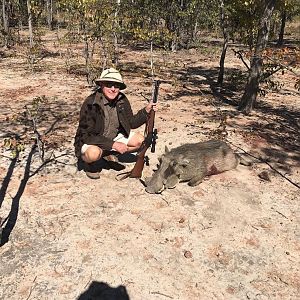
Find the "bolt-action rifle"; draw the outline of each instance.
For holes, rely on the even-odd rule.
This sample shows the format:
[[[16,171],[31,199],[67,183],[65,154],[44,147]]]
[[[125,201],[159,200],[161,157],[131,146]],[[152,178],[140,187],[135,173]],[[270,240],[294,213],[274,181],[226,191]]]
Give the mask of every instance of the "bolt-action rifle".
[[[157,136],[157,129],[154,129],[155,113],[155,112],[152,108],[149,114],[147,122],[146,121],[145,133],[145,137],[143,142],[141,146],[136,155],[137,159],[135,164],[132,170],[126,175],[121,179],[124,179],[128,177],[133,178],[141,178],[142,176],[142,172],[145,164],[145,162],[147,166],[149,164],[149,160],[147,156],[146,157],[146,153],[149,147],[151,147],[151,152],[153,153],[155,152],[155,148]],[[160,81],[158,80],[154,80],[153,85],[152,103],[157,103],[159,84],[160,86]]]

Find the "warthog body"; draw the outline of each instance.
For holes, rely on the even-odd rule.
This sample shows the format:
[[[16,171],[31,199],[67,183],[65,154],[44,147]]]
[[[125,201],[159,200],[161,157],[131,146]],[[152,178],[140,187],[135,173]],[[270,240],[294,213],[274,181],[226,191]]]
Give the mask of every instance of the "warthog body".
[[[192,144],[185,144],[169,151],[166,147],[166,152],[160,157],[159,161],[160,163],[157,171],[155,171],[152,177],[146,180],[146,191],[150,193],[159,193],[163,190],[169,188],[174,188],[178,182],[188,181],[189,186],[197,186],[203,179],[206,176],[212,175],[236,168],[239,162],[238,158],[229,145],[222,141],[216,140],[205,141]]]

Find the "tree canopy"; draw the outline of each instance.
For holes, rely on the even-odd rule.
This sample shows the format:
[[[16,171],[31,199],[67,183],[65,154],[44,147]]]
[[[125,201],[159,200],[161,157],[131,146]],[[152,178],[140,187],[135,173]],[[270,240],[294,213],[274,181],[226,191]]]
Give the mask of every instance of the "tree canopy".
[[[1,10],[2,14],[0,29],[0,41],[3,47],[11,47],[24,42],[19,32],[28,30],[28,39],[27,44],[31,63],[36,62],[36,55],[42,50],[40,38],[45,28],[52,30],[63,31],[59,35],[61,41],[69,44],[70,52],[72,43],[83,43],[86,73],[88,82],[92,82],[100,69],[108,65],[114,65],[118,63],[118,48],[120,44],[133,46],[139,44],[149,47],[150,44],[168,51],[175,51],[179,49],[201,46],[200,40],[209,35],[222,36],[226,39],[220,61],[222,73],[219,77],[218,82],[222,82],[224,74],[224,63],[226,56],[226,51],[229,41],[240,43],[248,47],[251,55],[261,54],[266,46],[269,39],[277,39],[277,46],[283,46],[286,22],[300,15],[300,3],[296,0],[281,0],[277,1],[265,0],[216,0],[210,1],[194,0],[93,0],[2,0]],[[268,22],[268,28],[265,32],[265,36],[261,40],[261,32],[264,22]],[[265,20],[265,9],[272,2],[272,10]],[[95,58],[94,53],[100,52],[101,60]],[[258,51],[258,44],[264,41],[263,47]],[[256,95],[260,87],[257,87]]]

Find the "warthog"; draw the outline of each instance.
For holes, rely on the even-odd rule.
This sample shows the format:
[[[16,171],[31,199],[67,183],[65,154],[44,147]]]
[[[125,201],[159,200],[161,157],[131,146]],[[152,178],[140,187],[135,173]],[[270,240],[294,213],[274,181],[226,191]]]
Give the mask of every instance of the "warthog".
[[[169,151],[166,147],[165,153],[159,159],[160,164],[159,165],[157,171],[155,171],[152,177],[145,180],[146,187],[146,191],[150,193],[159,193],[168,188],[174,188],[178,182],[188,181],[189,186],[197,186],[203,179],[206,176],[212,175],[236,168],[239,162],[239,158],[233,151],[227,143],[217,140],[209,140],[209,141],[190,144],[185,144]]]

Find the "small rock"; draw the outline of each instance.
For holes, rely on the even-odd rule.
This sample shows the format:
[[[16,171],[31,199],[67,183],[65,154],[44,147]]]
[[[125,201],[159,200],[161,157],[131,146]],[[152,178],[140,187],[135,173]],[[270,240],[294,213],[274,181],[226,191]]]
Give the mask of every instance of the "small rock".
[[[262,172],[258,174],[258,177],[263,180],[268,181],[270,182],[271,180],[268,172],[266,171],[262,171]]]
[[[184,257],[187,258],[192,258],[193,256],[191,252],[189,251],[185,251],[184,253]]]

